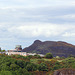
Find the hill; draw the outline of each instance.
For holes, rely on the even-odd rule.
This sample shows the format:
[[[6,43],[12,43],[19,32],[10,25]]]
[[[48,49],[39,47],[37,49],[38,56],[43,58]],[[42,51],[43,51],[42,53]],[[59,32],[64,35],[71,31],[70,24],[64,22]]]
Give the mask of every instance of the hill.
[[[53,75],[75,75],[75,69],[69,69],[71,68],[67,69],[56,70]]]
[[[37,41],[34,41],[34,43],[28,47],[24,48],[23,51],[27,52],[38,53],[45,54],[50,52],[54,55],[52,56],[61,56],[59,57],[64,56],[66,57],[72,54],[73,55],[75,55],[75,45],[70,44],[66,42],[60,41],[47,41],[43,42],[39,40],[35,40]]]

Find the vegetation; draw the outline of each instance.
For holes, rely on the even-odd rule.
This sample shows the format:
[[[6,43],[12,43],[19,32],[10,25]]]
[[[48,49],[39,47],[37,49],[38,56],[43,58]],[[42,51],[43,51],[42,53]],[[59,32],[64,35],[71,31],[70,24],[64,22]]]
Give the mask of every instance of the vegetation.
[[[49,74],[50,75],[56,70],[64,68],[70,68],[75,69],[75,58],[74,57],[60,58],[61,57],[57,58],[53,58],[52,54],[50,53],[46,54],[45,56],[49,55],[47,56],[49,57],[40,57],[39,55],[31,56],[32,55],[28,56],[24,57],[25,56],[17,55],[13,55],[9,56],[4,54],[0,54],[0,75],[45,75]],[[49,56],[50,54],[50,58]]]
[[[50,59],[53,58],[52,54],[51,53],[47,53],[45,56],[45,57]]]
[[[0,52],[5,52],[5,50],[0,50]]]
[[[39,71],[48,71],[48,67],[47,67],[46,63],[41,63],[38,68]]]

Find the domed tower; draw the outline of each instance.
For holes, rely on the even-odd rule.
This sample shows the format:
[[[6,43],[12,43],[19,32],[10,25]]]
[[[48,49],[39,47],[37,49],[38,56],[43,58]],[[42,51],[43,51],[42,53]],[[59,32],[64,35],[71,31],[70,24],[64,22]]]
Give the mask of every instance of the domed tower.
[[[20,45],[16,45],[15,50],[16,48],[17,52],[21,52],[22,50],[22,46]]]

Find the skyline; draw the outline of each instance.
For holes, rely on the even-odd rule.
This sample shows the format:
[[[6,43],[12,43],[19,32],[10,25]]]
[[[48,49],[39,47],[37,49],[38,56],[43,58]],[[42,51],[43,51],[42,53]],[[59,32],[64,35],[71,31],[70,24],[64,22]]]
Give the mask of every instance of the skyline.
[[[37,0],[39,1],[31,0],[2,0],[2,1],[0,0],[0,47],[3,49],[8,50],[6,49],[11,49],[15,48],[15,45],[22,45],[23,48],[28,46],[32,44],[35,40],[48,41],[64,41],[72,44],[75,45],[75,15],[75,1],[73,0],[62,0],[64,1],[56,0]]]

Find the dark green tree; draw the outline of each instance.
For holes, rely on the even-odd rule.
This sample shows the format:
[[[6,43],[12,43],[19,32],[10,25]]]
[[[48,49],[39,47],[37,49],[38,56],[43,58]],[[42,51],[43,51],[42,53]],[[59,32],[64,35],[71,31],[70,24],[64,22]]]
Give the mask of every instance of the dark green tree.
[[[20,67],[19,66],[15,64],[11,64],[10,66],[10,70],[13,70],[14,71],[19,69]]]
[[[53,55],[51,53],[47,53],[45,56],[47,58],[51,58],[49,59],[53,58]]]
[[[41,71],[48,71],[48,68],[46,64],[45,63],[41,63],[38,67],[38,70]]]
[[[11,71],[0,71],[0,75],[13,75]]]
[[[22,68],[24,68],[24,61],[20,60],[18,60],[17,59],[16,64]]]
[[[41,56],[37,54],[33,56],[36,58],[41,58]]]
[[[30,65],[29,63],[26,67],[27,70],[30,71],[36,71],[37,69],[37,65],[36,65],[32,63]]]
[[[19,68],[18,70],[15,70],[16,75],[31,75],[25,68],[21,69],[23,68]]]

